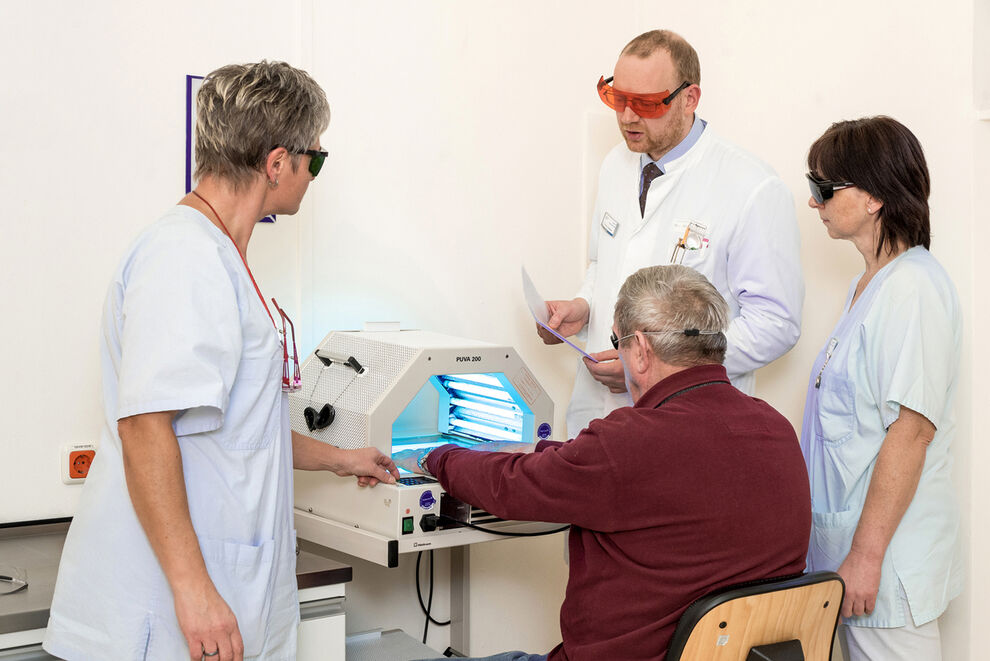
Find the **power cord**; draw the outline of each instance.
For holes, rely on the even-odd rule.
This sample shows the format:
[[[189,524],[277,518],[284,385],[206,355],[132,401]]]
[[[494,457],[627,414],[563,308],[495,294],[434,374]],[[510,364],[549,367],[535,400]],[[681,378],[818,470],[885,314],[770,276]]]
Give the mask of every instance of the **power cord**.
[[[466,522],[460,521],[447,515],[440,514],[439,519],[451,523],[467,527],[496,535],[515,537],[529,537],[542,536],[554,534],[568,530],[572,526],[566,525],[559,528],[546,531],[522,533],[515,533],[493,529]]]
[[[424,625],[423,644],[426,644],[428,629],[431,622],[438,626],[447,626],[451,624],[450,620],[443,622],[437,620],[432,617],[431,613],[434,590],[434,553],[431,549],[429,552],[429,588],[427,604],[424,605],[420,581],[420,573],[422,558],[424,552],[420,551],[417,555],[416,572],[416,586],[418,602],[426,618]]]
[[[426,645],[429,626],[431,622],[438,626],[447,626],[451,624],[451,620],[442,622],[432,617],[431,613],[434,590],[434,550],[429,550],[429,577],[427,601],[425,605],[420,580],[423,551],[418,552],[416,565],[415,578],[418,604],[425,615],[424,628],[422,642]],[[475,524],[459,521],[449,516],[440,514],[438,519],[497,535],[515,537],[531,537],[555,534],[570,529],[569,525],[547,531],[526,533],[513,533],[483,527]]]

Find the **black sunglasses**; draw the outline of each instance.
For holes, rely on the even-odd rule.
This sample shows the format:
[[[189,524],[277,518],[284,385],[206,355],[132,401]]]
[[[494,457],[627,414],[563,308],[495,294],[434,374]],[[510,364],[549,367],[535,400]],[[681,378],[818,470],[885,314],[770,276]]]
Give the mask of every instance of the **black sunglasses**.
[[[308,169],[311,175],[315,178],[321,170],[328,155],[328,151],[308,149],[306,150],[292,150],[285,148],[289,153],[297,155],[307,155],[311,157],[310,163]],[[271,150],[278,149],[281,145],[274,145]]]
[[[298,155],[307,155],[311,157],[311,160],[308,168],[311,175],[315,178],[321,170],[328,155],[328,151],[307,149],[302,151],[291,152]]]
[[[324,429],[332,423],[335,417],[335,410],[329,403],[324,405],[318,413],[315,408],[308,406],[304,409],[304,419],[310,432]]]
[[[809,172],[805,174],[808,181],[812,196],[818,204],[822,204],[833,196],[834,191],[855,186],[854,182],[842,181],[832,181],[819,179]]]

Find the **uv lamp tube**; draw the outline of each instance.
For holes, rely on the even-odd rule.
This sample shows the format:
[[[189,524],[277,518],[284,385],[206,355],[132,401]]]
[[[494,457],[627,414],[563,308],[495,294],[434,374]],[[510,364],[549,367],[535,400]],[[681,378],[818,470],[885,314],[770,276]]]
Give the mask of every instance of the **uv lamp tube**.
[[[481,424],[464,420],[456,419],[450,419],[451,426],[470,431],[465,433],[473,433],[474,436],[482,436],[490,439],[497,438],[505,440],[521,442],[521,434],[509,432]]]
[[[522,421],[508,419],[501,417],[493,416],[478,412],[468,411],[456,408],[451,412],[450,420],[460,419],[467,420],[484,424],[495,425],[507,430],[514,431],[521,433],[522,429]]]
[[[434,438],[428,441],[416,443],[394,443],[392,449],[393,455],[398,452],[408,450],[434,449],[447,444],[453,444],[469,448],[477,443],[467,441],[463,439],[447,438],[440,440]]]
[[[497,408],[501,410],[510,411],[522,415],[524,410],[518,405],[512,402],[496,400],[475,394],[463,392],[452,392],[448,389],[448,393],[452,397],[456,397],[472,403]]]
[[[452,405],[469,409],[493,416],[522,419],[522,413],[517,406],[503,407],[496,405],[480,403],[475,401],[457,397],[452,397],[451,400]]]
[[[502,383],[495,377],[488,374],[478,373],[472,374],[463,374],[451,375],[443,377],[448,379],[455,378],[458,380],[472,382],[500,389],[503,388]]]
[[[477,421],[488,424],[493,424],[505,428],[514,428],[521,431],[522,425],[522,420],[493,415],[481,412],[463,409],[456,407],[449,412],[452,419],[464,419]]]
[[[457,381],[449,380],[444,382],[444,386],[449,389],[476,394],[492,399],[508,402],[512,401],[511,396],[504,391],[468,383]]]

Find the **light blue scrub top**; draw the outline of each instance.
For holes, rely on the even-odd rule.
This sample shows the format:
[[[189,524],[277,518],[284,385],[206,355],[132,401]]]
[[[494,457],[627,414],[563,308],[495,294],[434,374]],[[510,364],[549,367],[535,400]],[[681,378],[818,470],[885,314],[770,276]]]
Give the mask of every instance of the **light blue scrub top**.
[[[105,421],[99,448],[66,540],[44,646],[53,655],[73,659],[188,659],[188,648],[177,624],[171,590],[132,507],[125,480],[117,420],[137,414],[178,410],[173,427],[179,443],[191,517],[211,579],[236,616],[248,658],[294,659],[298,610],[295,576],[295,535],[292,523],[292,456],[286,396],[281,392],[282,352],[279,339],[232,242],[204,216],[190,207],[177,206],[139,237],[119,267],[109,287],[103,317],[101,356]]]
[[[848,625],[899,628],[912,620],[917,627],[938,617],[962,588],[961,560],[958,547],[959,514],[950,477],[952,460],[949,451],[955,431],[953,407],[960,355],[962,318],[955,288],[944,269],[926,249],[916,246],[896,258],[873,277],[851,310],[849,306],[860,275],[852,281],[841,318],[815,361],[808,388],[801,440],[811,485],[813,524],[807,571],[836,570],[849,551],[865,501],[875,463],[889,426],[897,419],[902,405],[919,412],[935,425],[936,433],[928,448],[919,486],[889,545],[883,561],[876,607],[872,614],[846,619]],[[904,612],[896,598],[901,588],[907,597],[911,613]],[[814,386],[821,374],[820,389]]]

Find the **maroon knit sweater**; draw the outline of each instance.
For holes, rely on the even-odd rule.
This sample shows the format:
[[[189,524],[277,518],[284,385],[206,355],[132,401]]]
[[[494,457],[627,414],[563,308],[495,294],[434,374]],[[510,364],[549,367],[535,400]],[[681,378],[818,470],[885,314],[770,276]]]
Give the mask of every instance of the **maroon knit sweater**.
[[[679,616],[693,600],[721,586],[803,572],[810,531],[810,500],[807,473],[795,433],[787,420],[765,402],[745,395],[730,385],[722,365],[706,365],[679,372],[654,385],[634,406],[616,410],[566,443],[542,442],[534,454],[484,453],[443,445],[428,456],[427,467],[450,494],[505,519],[571,523],[569,580],[559,619],[563,642],[549,654],[550,661],[663,660]]]

